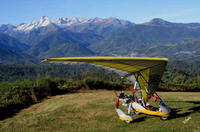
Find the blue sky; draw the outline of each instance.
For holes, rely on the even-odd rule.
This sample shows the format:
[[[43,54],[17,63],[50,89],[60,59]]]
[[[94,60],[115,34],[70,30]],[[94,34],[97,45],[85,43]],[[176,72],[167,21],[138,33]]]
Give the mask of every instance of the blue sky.
[[[27,23],[40,19],[41,16],[47,16],[53,19],[56,19],[60,17],[88,17],[93,18],[98,17],[102,18],[113,17],[117,17],[117,18],[129,20],[135,23],[141,23],[146,22],[154,18],[161,18],[173,22],[181,22],[185,23],[194,22],[200,22],[200,0],[0,0],[0,24],[12,24],[16,25],[22,23],[22,22]]]

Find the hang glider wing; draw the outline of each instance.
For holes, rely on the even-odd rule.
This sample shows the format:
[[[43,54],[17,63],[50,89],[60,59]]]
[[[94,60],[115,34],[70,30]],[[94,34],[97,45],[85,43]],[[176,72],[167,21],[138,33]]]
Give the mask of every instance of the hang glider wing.
[[[70,62],[86,63],[104,66],[128,72],[131,74],[134,74],[141,88],[143,97],[146,98],[147,94],[154,93],[158,86],[166,66],[168,62],[168,59],[166,58],[160,58],[142,57],[68,57],[64,58],[49,58],[43,61],[46,62],[65,62],[72,63]]]

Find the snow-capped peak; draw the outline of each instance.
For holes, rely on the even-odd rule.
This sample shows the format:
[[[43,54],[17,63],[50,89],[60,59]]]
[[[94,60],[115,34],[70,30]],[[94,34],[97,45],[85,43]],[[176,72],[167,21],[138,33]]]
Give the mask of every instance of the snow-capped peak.
[[[80,18],[74,17],[70,18],[64,17],[59,18],[56,20],[52,20],[48,17],[46,16],[42,16],[38,21],[34,21],[28,24],[25,24],[23,23],[19,25],[14,29],[18,31],[22,31],[26,32],[34,29],[38,29],[38,28],[46,26],[50,24],[53,24],[58,26],[59,27],[67,27],[75,25],[88,24],[103,24],[108,25],[112,24],[116,25],[127,25],[131,23],[129,21],[121,20],[120,20],[116,18],[105,18],[107,19],[99,18]]]
[[[38,25],[39,26],[46,26],[51,23],[51,19],[46,16],[42,16],[39,21],[39,22],[40,23],[36,22]]]
[[[61,26],[69,26],[77,24],[81,24],[89,22],[91,19],[89,18],[80,18],[74,17],[70,18],[62,17],[62,18],[57,19],[59,20],[53,20],[54,24]]]
[[[29,31],[33,29],[37,29],[37,28],[49,25],[51,23],[51,19],[46,16],[42,16],[39,21],[34,21],[29,24],[25,24],[23,23],[18,25],[16,29],[16,30],[25,31]]]

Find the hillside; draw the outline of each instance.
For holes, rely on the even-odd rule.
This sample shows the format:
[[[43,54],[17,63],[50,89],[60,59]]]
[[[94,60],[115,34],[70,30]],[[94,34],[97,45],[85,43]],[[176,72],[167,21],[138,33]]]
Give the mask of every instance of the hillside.
[[[67,57],[84,56],[93,56],[94,54],[94,52],[93,52],[88,49],[84,47],[79,44],[69,43],[61,43],[59,44],[55,47],[54,48],[51,44],[50,47],[48,50],[44,50],[47,48],[45,47],[46,48],[42,47],[38,46],[40,45],[36,45],[32,50],[34,50],[29,52],[34,54],[32,55],[35,55],[36,53],[38,58],[43,58],[43,59],[47,58],[62,57]],[[38,52],[40,54],[37,54]]]
[[[153,46],[149,48],[142,49],[137,51],[140,52],[145,56],[156,57],[154,56],[161,57],[166,57],[170,59],[171,60],[175,60],[194,61],[198,61],[200,58],[200,43],[199,39],[197,40],[195,40],[185,41],[179,44],[175,44],[159,45]]]
[[[90,42],[95,41],[102,38],[98,36],[82,33],[65,32],[61,31],[63,32],[57,32],[49,36],[38,43],[28,50],[27,53],[33,56],[40,58],[57,57],[76,56],[91,56],[95,54],[95,53],[86,48],[86,46],[90,45]]]
[[[161,121],[159,117],[143,115],[144,114],[133,116],[134,121],[130,124],[126,124],[119,119],[117,114],[114,109],[115,105],[116,98],[113,91],[92,91],[92,93],[82,93],[61,95],[52,97],[49,99],[40,103],[34,105],[21,111],[13,117],[5,120],[0,121],[0,131],[8,131],[6,132],[15,131],[75,131],[73,132],[82,131],[108,131],[112,132],[121,131],[142,131],[146,132],[165,131],[180,131],[184,132],[191,131],[200,131],[199,124],[200,124],[199,105],[199,93],[195,93],[169,92],[160,92],[158,93],[173,111],[171,119],[165,121]]]
[[[0,48],[0,64],[35,64],[39,62],[38,60],[37,60],[31,56],[27,54],[16,51],[13,51],[8,49],[4,49]]]
[[[18,40],[5,34],[1,34],[0,32],[0,48],[12,50],[19,51],[24,51],[30,48],[31,47],[27,45],[23,43],[22,43]]]

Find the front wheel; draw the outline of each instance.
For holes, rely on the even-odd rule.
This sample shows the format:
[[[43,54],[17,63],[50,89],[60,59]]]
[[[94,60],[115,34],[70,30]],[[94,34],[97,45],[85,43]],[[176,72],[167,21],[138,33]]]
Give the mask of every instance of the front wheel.
[[[132,122],[130,121],[123,121],[127,124],[130,124]]]
[[[137,115],[141,114],[139,113],[141,112],[135,112],[137,111],[133,112]]]
[[[160,117],[161,120],[167,120],[169,118],[165,117]]]

